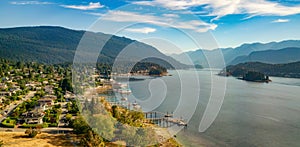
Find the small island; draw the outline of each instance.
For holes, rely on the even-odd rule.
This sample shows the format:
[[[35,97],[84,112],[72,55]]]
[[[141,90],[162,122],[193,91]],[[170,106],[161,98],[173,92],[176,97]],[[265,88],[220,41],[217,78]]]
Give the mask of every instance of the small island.
[[[199,64],[195,64],[194,67],[194,68],[199,69],[203,69],[203,66]]]
[[[154,67],[150,69],[148,75],[151,76],[163,76],[167,75],[167,70],[165,68],[161,68],[159,69]]]
[[[267,83],[271,81],[269,78],[269,76],[267,76],[264,74],[259,72],[253,71],[249,71],[241,78],[239,78],[246,81],[259,82],[265,82]]]
[[[274,77],[296,78],[300,78],[300,62],[287,63],[283,64],[271,64],[256,62],[245,62],[247,63],[242,63],[235,65],[230,65],[223,69],[218,75],[223,76],[227,76],[242,77],[250,71],[253,71],[261,73],[265,75],[271,76]]]
[[[130,73],[132,74],[130,75],[136,75],[153,76],[166,76],[167,74],[167,69],[164,67],[158,64],[147,62],[139,62],[141,63],[137,63],[133,68]]]
[[[267,82],[265,83],[271,82],[269,76],[277,76],[273,74],[275,73],[274,72],[270,72],[269,70],[269,68],[268,68],[261,68],[265,66],[262,66],[267,64],[255,62],[253,63],[243,63],[236,65],[230,65],[223,69],[218,75],[221,76],[227,76],[225,77],[231,76],[236,77],[241,80],[249,81],[254,82]],[[274,68],[270,68],[271,69],[275,69]],[[271,65],[274,66],[276,65]]]

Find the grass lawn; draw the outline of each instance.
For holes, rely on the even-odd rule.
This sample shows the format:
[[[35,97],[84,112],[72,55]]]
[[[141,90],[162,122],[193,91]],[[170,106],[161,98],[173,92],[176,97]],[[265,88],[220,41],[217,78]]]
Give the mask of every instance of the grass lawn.
[[[69,146],[69,147],[74,146],[66,136],[62,134],[51,134],[45,133],[39,134],[34,138],[28,138],[26,134],[22,132],[0,132],[0,137],[4,142],[4,146],[7,147],[46,147]]]

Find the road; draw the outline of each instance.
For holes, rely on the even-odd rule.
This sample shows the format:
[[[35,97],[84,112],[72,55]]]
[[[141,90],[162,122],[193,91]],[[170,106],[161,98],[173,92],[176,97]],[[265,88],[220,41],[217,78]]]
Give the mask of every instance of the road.
[[[8,108],[5,109],[1,111],[1,113],[2,115],[3,113],[4,115],[0,117],[0,122],[2,122],[5,118],[6,120],[6,116],[9,116],[16,107],[25,101],[33,97],[36,92],[37,91],[30,91],[23,99],[17,102],[15,103],[17,104],[13,104],[11,103]],[[4,114],[4,113],[5,112],[7,113]]]
[[[57,134],[61,133],[65,133],[72,132],[73,130],[73,128],[63,128],[51,127],[47,127],[49,128],[44,128],[40,130],[43,132]],[[0,132],[24,132],[29,128],[0,128]]]
[[[68,111],[67,108],[67,102],[60,102],[59,104],[61,105],[62,111],[61,115],[59,116],[59,120],[58,127],[66,127],[67,125],[64,120],[65,120],[65,117]]]

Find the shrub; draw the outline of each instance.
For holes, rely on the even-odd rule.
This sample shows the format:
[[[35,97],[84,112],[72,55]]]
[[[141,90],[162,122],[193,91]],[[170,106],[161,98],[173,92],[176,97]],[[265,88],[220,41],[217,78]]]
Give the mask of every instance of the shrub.
[[[48,123],[43,123],[42,126],[42,128],[47,128],[48,127]]]
[[[2,122],[2,126],[5,127],[10,128],[14,128],[15,126],[16,125],[12,124]]]
[[[24,125],[23,123],[21,127],[24,128],[34,128],[38,125],[36,124],[28,124],[24,123]]]
[[[39,124],[29,124],[23,123],[25,124],[21,124],[23,125],[19,127],[24,128],[47,128],[48,126],[48,124],[47,123]]]
[[[71,121],[72,117],[72,114],[68,114],[70,113],[66,114],[66,116],[65,116],[67,121]]]
[[[57,127],[58,125],[58,123],[49,123],[49,125],[47,126],[52,127]]]
[[[14,128],[15,126],[15,120],[8,118],[6,119],[1,123],[3,127]]]
[[[25,132],[26,135],[27,133],[30,138],[34,138],[39,132],[35,129],[29,128],[31,129],[27,129]]]

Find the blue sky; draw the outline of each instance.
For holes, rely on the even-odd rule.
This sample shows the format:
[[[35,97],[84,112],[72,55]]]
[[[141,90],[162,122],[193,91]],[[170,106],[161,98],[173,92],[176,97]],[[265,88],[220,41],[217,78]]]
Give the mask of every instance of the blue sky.
[[[12,0],[0,0],[0,27],[4,28],[22,26],[33,26],[48,25],[61,26],[74,29],[97,31],[114,34],[127,37],[145,42],[154,46],[166,53],[178,53],[184,51],[195,50],[199,48],[212,49],[218,47],[235,47],[245,43],[278,41],[292,39],[300,39],[300,1],[294,0],[154,0],[150,1],[120,0],[89,0],[85,1],[75,0],[32,0],[28,1]]]

